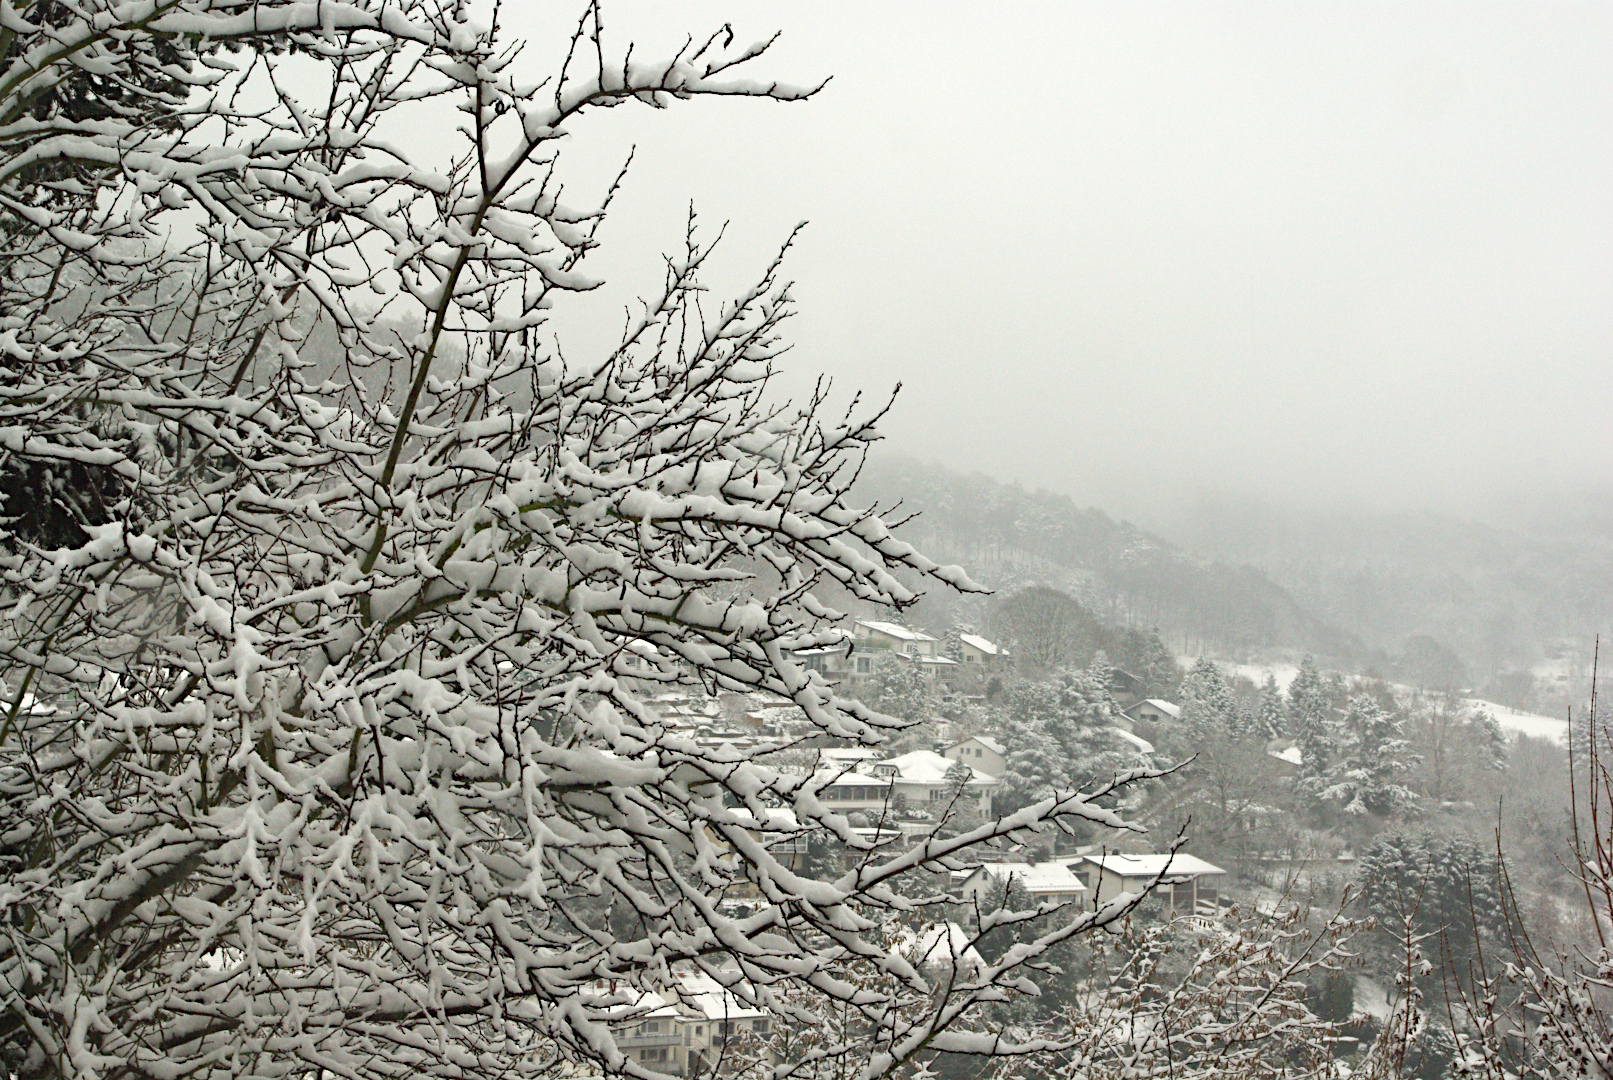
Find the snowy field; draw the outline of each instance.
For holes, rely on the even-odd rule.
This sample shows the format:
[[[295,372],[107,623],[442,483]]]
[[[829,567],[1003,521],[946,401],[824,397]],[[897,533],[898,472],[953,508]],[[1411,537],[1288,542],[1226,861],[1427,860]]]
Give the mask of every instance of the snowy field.
[[[1504,731],[1528,735],[1533,738],[1546,738],[1561,745],[1566,745],[1568,734],[1568,721],[1564,719],[1523,712],[1480,699],[1467,699],[1469,704],[1485,709],[1491,713]]]

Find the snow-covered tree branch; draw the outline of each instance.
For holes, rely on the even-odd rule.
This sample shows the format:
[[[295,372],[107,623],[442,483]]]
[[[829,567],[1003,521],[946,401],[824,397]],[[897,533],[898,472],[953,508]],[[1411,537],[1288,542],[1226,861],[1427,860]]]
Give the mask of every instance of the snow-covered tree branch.
[[[794,663],[792,650],[835,642],[822,584],[898,609],[916,598],[895,572],[969,590],[965,575],[924,558],[846,496],[879,413],[825,416],[823,398],[781,406],[767,392],[791,298],[780,255],[751,290],[713,306],[698,283],[712,248],[695,229],[609,355],[568,363],[539,333],[556,302],[598,283],[583,272],[614,187],[586,208],[559,201],[554,148],[594,108],[710,95],[800,101],[815,90],[749,76],[769,44],[743,45],[725,28],[651,64],[606,37],[597,7],[584,10],[559,71],[532,79],[494,10],[441,2],[44,1],[0,5],[0,474],[4,474],[0,654],[8,695],[0,727],[0,1054],[13,1076],[539,1076],[573,1060],[635,1076],[648,1071],[617,1049],[605,1019],[683,970],[703,970],[761,1007],[790,1009],[788,990],[853,1008],[889,1033],[876,1074],[927,1047],[1001,1049],[948,1031],[1057,941],[1119,913],[1094,912],[979,979],[939,993],[878,934],[884,914],[939,902],[971,845],[1073,821],[1126,829],[1119,817],[1070,792],[825,882],[801,877],[772,856],[769,835],[815,829],[865,845],[816,795],[823,779],[780,772],[665,728],[632,692],[645,682],[766,691],[794,702],[824,733],[878,743],[892,725]],[[457,109],[463,152],[449,161],[417,160],[402,137],[409,123]],[[741,883],[762,897],[750,916],[730,916],[720,901]],[[873,996],[847,972],[869,964],[892,980]]]

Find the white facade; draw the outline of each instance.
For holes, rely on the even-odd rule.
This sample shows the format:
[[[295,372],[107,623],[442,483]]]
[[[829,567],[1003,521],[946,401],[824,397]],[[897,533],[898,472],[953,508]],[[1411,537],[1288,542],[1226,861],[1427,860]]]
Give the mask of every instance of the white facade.
[[[1070,864],[1062,862],[1045,862],[1041,863],[999,863],[983,865],[968,875],[963,882],[962,891],[967,895],[979,895],[994,885],[992,878],[999,882],[1011,879],[1021,887],[1032,900],[1038,903],[1049,901],[1062,903],[1083,900],[1088,889],[1086,884]]]
[[[938,655],[938,640],[927,634],[894,623],[855,619],[853,634],[860,641],[909,657]]]
[[[962,762],[993,777],[1000,778],[1006,773],[1006,749],[1001,742],[989,736],[975,736],[960,741],[945,748],[941,753],[949,759]]]

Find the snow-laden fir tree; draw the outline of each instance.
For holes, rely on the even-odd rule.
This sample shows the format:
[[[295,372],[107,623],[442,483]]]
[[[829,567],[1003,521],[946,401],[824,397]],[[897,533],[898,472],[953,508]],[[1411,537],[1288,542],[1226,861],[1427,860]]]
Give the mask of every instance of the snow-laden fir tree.
[[[1335,740],[1329,692],[1313,658],[1307,654],[1302,660],[1298,672],[1288,688],[1288,732],[1295,740],[1302,753],[1301,776],[1313,786],[1324,776],[1331,762]]]
[[[1417,794],[1402,781],[1415,765],[1416,757],[1403,734],[1403,722],[1397,710],[1386,707],[1371,695],[1362,693],[1351,698],[1346,716],[1340,724],[1336,759],[1328,770],[1319,793],[1321,798],[1340,804],[1347,813],[1390,816],[1409,809],[1417,802]]]
[[[1112,731],[1119,710],[1100,673],[1067,672],[1052,680],[1019,683],[1006,692],[1003,706],[1006,722],[1006,768],[1001,795],[1007,806],[1026,805],[1061,790],[1093,790],[1143,764],[1139,756]]]
[[[1180,692],[1183,724],[1191,729],[1233,738],[1243,738],[1254,733],[1253,719],[1228,683],[1219,666],[1202,656],[1194,664],[1182,681]]]
[[[1044,944],[939,989],[882,944],[886,917],[918,907],[974,843],[1045,827],[1123,823],[1069,791],[895,858],[870,851],[854,872],[822,881],[789,869],[770,846],[808,834],[868,848],[818,796],[827,776],[787,773],[696,742],[640,703],[634,686],[763,692],[792,702],[822,735],[876,745],[893,727],[798,665],[794,651],[839,643],[821,588],[898,610],[916,598],[900,578],[970,589],[964,575],[925,559],[847,497],[874,419],[778,403],[767,391],[791,295],[778,263],[726,302],[700,285],[710,246],[695,229],[605,355],[567,358],[544,327],[554,305],[599,283],[584,272],[609,200],[562,202],[555,156],[595,109],[717,96],[799,101],[813,92],[749,73],[767,49],[720,30],[653,61],[612,35],[597,7],[585,6],[553,72],[533,72],[494,8],[429,0],[86,2],[6,7],[0,34],[0,473],[88,471],[101,497],[56,502],[51,528],[23,527],[13,504],[0,537],[0,672],[10,693],[0,729],[0,1057],[11,1077],[527,1077],[574,1071],[649,1074],[614,1043],[606,1020],[698,971],[794,1024],[818,1023],[817,1009],[854,1009],[878,1037],[863,1075],[894,1070],[921,1049],[1008,1051],[996,1037],[953,1030],[982,1004],[1020,991]],[[455,117],[456,157],[426,160],[409,130]],[[1047,947],[1119,915],[1117,906],[1063,924]],[[871,995],[848,977],[859,964],[891,976]],[[737,889],[751,894],[748,916],[722,904]]]
[[[1268,673],[1265,683],[1261,687],[1255,728],[1258,736],[1264,739],[1282,738],[1287,732],[1286,704],[1283,693],[1272,673]]]

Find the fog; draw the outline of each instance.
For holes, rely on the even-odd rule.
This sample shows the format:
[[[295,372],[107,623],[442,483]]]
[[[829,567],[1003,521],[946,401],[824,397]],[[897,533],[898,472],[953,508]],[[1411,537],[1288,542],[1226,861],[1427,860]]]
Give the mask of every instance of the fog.
[[[766,72],[793,83],[833,77],[810,103],[696,102],[660,113],[625,107],[578,129],[567,174],[579,203],[637,146],[637,157],[592,268],[612,283],[559,331],[570,348],[600,344],[620,323],[621,304],[654,285],[660,253],[678,245],[691,203],[710,226],[729,223],[714,289],[737,288],[801,219],[810,222],[789,262],[800,306],[784,368],[793,389],[826,372],[843,392],[904,390],[884,429],[897,451],[1057,492],[1146,519],[1206,493],[1279,502],[1472,510],[1526,491],[1566,491],[1613,482],[1609,332],[1613,327],[1613,11],[1603,5],[869,5],[813,4],[610,4],[606,31],[649,58],[729,19],[741,40],[783,31]],[[530,24],[548,49],[555,24]]]

